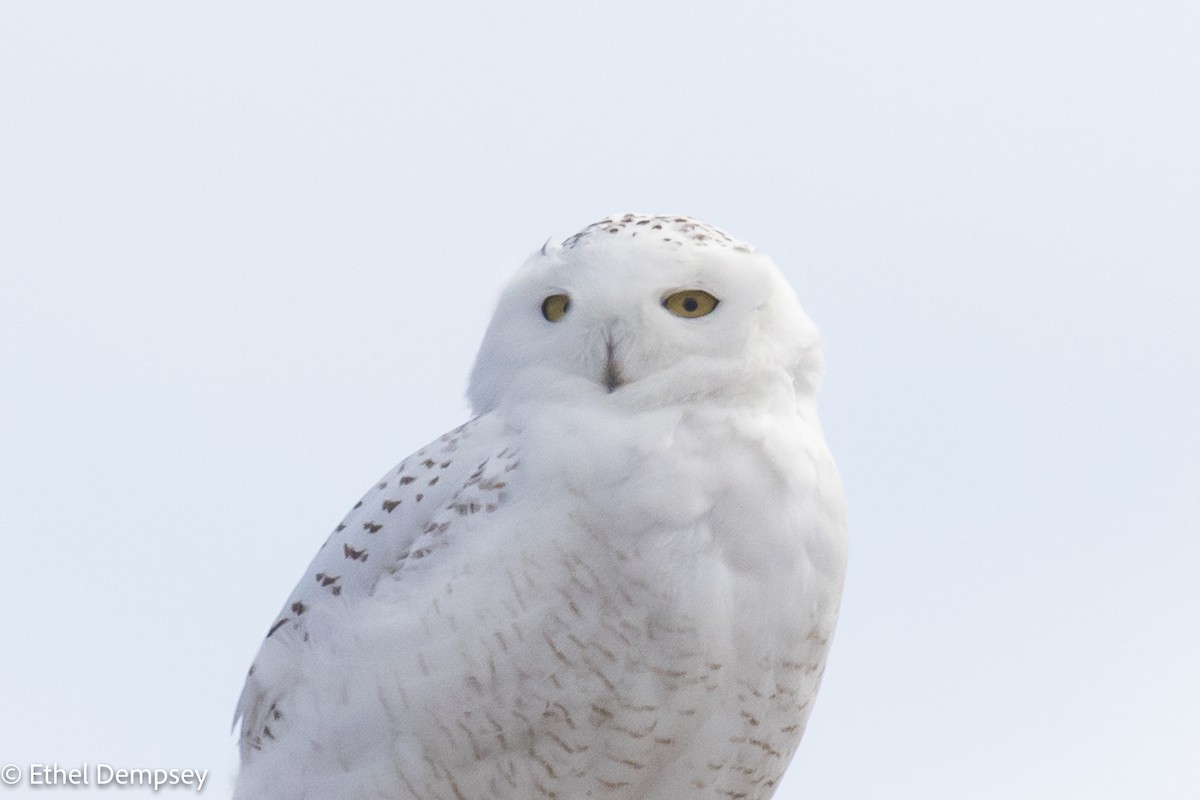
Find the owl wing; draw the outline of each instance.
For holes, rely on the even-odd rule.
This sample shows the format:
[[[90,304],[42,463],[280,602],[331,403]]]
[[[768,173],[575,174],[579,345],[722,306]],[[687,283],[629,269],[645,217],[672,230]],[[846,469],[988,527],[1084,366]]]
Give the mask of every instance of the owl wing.
[[[308,646],[312,633],[308,622],[313,613],[334,604],[352,603],[370,596],[381,578],[397,573],[406,562],[423,558],[443,544],[441,537],[453,517],[495,507],[506,499],[500,474],[515,462],[515,454],[503,448],[503,424],[493,415],[481,416],[452,431],[413,454],[379,480],[336,527],[317,554],[269,630],[249,673],[235,712],[234,725],[241,719],[240,750],[244,761],[276,739],[271,725],[284,716],[282,706],[291,687],[289,661]]]

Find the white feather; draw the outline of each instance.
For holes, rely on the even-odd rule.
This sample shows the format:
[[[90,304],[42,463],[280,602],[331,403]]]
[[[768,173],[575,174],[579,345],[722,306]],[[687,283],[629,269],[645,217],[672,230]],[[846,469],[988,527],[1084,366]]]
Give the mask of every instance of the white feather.
[[[817,331],[770,260],[711,226],[687,218],[623,215],[603,221],[532,257],[502,296],[471,376],[470,395],[479,417],[411,457],[376,484],[325,545],[294,592],[256,661],[241,700],[243,765],[237,798],[609,798],[770,797],[804,731],[835,624],[845,562],[845,521],[840,484],[818,424],[814,396],[821,369]],[[674,316],[662,305],[665,295],[700,288],[720,300],[713,313],[692,319]],[[570,309],[557,323],[542,317],[541,304],[551,294],[568,294]]]

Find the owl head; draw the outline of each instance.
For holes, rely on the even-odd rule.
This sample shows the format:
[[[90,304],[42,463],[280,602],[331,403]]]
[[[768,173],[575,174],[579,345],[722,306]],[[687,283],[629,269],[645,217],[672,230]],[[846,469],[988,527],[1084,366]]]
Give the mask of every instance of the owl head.
[[[558,244],[549,243],[530,257],[504,290],[472,370],[468,394],[477,415],[510,401],[589,398],[616,404],[651,406],[708,398],[739,399],[767,387],[792,392],[799,402],[815,394],[821,371],[821,343],[816,327],[801,307],[793,291],[771,259],[715,227],[685,216],[622,214],[600,220]]]

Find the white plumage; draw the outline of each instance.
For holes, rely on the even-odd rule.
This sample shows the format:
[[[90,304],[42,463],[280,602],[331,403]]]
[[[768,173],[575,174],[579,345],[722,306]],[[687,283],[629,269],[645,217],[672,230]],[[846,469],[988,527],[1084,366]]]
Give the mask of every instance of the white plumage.
[[[475,418],[418,452],[379,480],[334,531],[285,605],[252,666],[239,706],[243,765],[236,795],[240,800],[595,798],[638,800],[769,798],[800,740],[819,683],[835,622],[845,564],[845,519],[840,484],[818,422],[815,398],[821,367],[818,332],[771,260],[717,229],[690,218],[628,215],[609,218],[533,255],[503,294],[470,379]]]

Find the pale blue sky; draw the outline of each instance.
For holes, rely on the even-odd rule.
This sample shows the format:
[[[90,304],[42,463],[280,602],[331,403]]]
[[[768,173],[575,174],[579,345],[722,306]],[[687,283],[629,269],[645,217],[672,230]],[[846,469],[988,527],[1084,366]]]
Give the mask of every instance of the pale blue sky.
[[[236,759],[228,725],[243,676],[265,629],[327,532],[379,473],[465,418],[465,378],[502,280],[533,248],[617,210],[688,213],[718,224],[776,257],[828,340],[823,417],[851,499],[852,559],[841,622],[821,698],[778,800],[1195,798],[1200,791],[1200,422],[1200,7],[1189,1],[746,3],[390,3],[6,2],[0,6],[0,521],[4,556],[0,586],[0,761],[210,769],[206,798],[227,797]]]

